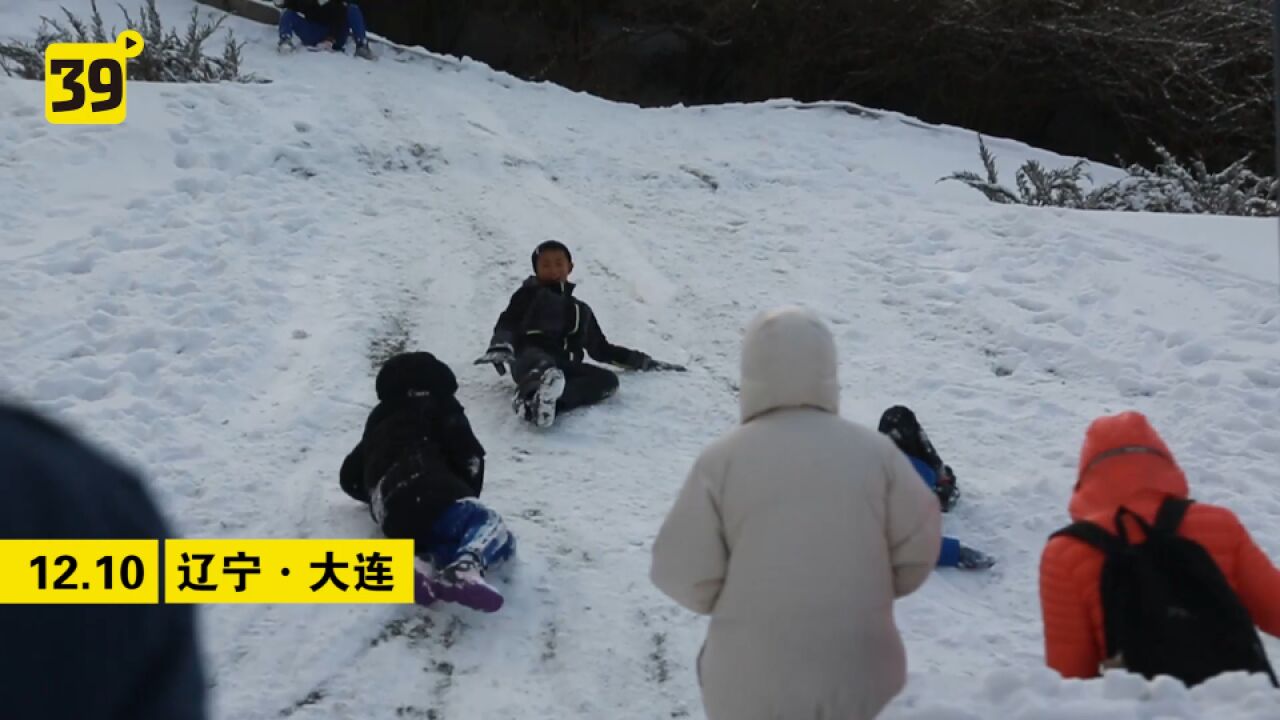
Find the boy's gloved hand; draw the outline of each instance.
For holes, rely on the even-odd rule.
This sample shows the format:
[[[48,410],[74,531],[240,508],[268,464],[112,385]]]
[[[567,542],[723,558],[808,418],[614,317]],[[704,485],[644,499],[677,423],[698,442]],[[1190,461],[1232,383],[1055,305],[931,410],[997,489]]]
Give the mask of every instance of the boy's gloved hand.
[[[514,364],[515,359],[513,347],[508,343],[492,345],[485,353],[473,363],[477,365],[488,364],[493,364],[500,375],[506,375],[506,364]]]
[[[961,544],[959,552],[959,557],[957,563],[957,567],[961,569],[972,570],[988,569],[997,563],[995,558],[987,554]]]
[[[683,366],[656,360],[644,353],[640,353],[636,363],[636,369],[640,371],[666,371],[685,372],[688,370]]]

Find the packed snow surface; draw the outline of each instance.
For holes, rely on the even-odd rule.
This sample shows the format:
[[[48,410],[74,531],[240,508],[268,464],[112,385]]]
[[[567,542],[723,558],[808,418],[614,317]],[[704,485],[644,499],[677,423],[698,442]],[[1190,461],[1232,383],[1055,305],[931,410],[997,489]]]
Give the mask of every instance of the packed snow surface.
[[[978,165],[976,136],[887,113],[788,103],[646,110],[516,79],[472,62],[379,46],[377,63],[323,53],[276,56],[273,29],[232,18],[226,24],[248,43],[245,66],[270,84],[199,86],[131,84],[128,121],[117,127],[54,127],[44,121],[41,84],[0,77],[0,388],[76,425],[144,471],[178,530],[189,537],[375,537],[369,513],[340,492],[336,473],[373,403],[373,358],[395,346],[434,351],[460,375],[460,396],[489,455],[485,499],[506,515],[521,544],[500,615],[398,606],[206,606],[201,613],[216,717],[228,720],[379,718],[702,718],[693,663],[706,625],[656,592],[647,581],[650,542],[695,455],[737,421],[736,380],[741,329],[758,309],[795,301],[820,310],[840,343],[844,416],[869,424],[895,402],[915,407],[965,493],[944,529],[1001,560],[990,573],[938,572],[896,612],[910,653],[910,684],[884,717],[920,720],[1115,718],[1276,718],[1279,697],[1256,678],[1224,677],[1195,690],[1123,675],[1066,683],[1044,668],[1036,571],[1045,536],[1063,524],[1084,428],[1096,415],[1134,408],[1149,414],[1187,471],[1197,498],[1233,507],[1271,557],[1280,559],[1280,304],[1274,223],[1264,220],[1092,213],[1000,206],[941,176]],[[594,306],[611,340],[690,367],[689,374],[625,374],[619,395],[539,433],[511,415],[508,379],[470,362],[484,350],[497,313],[528,272],[531,247],[553,237],[573,247],[580,296]],[[6,34],[27,33],[54,3],[19,0],[0,9]],[[1055,165],[1069,161],[1013,142],[989,140],[1006,174],[1028,157]],[[165,19],[179,22],[192,6],[183,0],[160,0]]]

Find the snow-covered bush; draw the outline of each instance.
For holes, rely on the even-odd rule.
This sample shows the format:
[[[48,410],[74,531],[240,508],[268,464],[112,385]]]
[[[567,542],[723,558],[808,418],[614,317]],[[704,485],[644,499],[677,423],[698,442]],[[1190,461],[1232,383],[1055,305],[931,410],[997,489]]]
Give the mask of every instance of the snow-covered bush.
[[[258,78],[240,73],[242,43],[237,43],[229,30],[221,55],[207,55],[205,44],[220,28],[225,16],[212,20],[201,19],[197,8],[193,8],[189,22],[184,32],[165,27],[155,6],[155,0],[145,0],[137,21],[121,6],[127,28],[135,30],[144,38],[144,50],[139,56],[128,61],[128,79],[156,82],[190,82],[209,83],[226,81],[255,82]],[[114,27],[107,31],[95,0],[90,0],[92,13],[87,22],[63,7],[64,21],[44,17],[33,42],[0,42],[0,66],[8,75],[37,80],[44,78],[44,51],[48,44],[59,42],[82,42],[105,43],[114,42],[118,33]]]
[[[1083,209],[1249,216],[1280,216],[1280,185],[1275,178],[1261,176],[1248,169],[1246,156],[1219,172],[1210,172],[1202,160],[1182,162],[1161,146],[1153,143],[1153,148],[1162,161],[1152,170],[1136,164],[1126,167],[1127,177],[1092,189],[1086,189],[1082,183],[1092,180],[1082,159],[1065,168],[1046,169],[1036,161],[1028,161],[1016,172],[1015,179],[1016,191],[1000,184],[994,157],[979,136],[979,151],[985,174],[968,171],[956,172],[942,179],[960,181],[981,192],[992,202]]]

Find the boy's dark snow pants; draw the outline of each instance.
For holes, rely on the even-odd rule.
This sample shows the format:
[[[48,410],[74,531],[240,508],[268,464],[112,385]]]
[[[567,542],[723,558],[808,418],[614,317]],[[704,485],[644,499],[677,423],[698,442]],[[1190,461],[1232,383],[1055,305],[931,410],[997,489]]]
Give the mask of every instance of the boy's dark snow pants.
[[[613,395],[619,387],[619,380],[616,374],[605,368],[581,363],[569,363],[558,365],[554,357],[540,348],[526,347],[521,350],[511,371],[523,397],[536,391],[543,371],[549,368],[559,366],[565,376],[565,391],[557,403],[557,415],[576,408],[598,403]]]

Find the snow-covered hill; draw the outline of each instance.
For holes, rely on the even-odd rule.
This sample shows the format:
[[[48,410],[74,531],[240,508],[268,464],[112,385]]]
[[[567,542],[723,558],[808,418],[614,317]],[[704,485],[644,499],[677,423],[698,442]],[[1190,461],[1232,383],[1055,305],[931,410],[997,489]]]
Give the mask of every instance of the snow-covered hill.
[[[146,471],[179,530],[191,537],[363,537],[375,534],[366,512],[340,492],[335,476],[373,401],[371,356],[388,343],[435,351],[460,374],[460,396],[490,457],[485,496],[509,518],[523,545],[501,615],[376,606],[207,606],[203,618],[218,718],[640,719],[702,717],[693,665],[704,624],[659,595],[647,582],[649,544],[696,452],[734,423],[740,330],[758,308],[800,301],[823,312],[841,343],[845,416],[872,424],[887,405],[915,406],[966,493],[945,529],[1002,559],[988,574],[939,573],[898,608],[913,675],[886,718],[1273,718],[1278,697],[1251,680],[1227,677],[1189,694],[1178,685],[1125,679],[1064,683],[1043,669],[1036,566],[1045,536],[1064,523],[1082,431],[1094,416],[1133,407],[1149,414],[1187,470],[1197,497],[1233,507],[1272,557],[1280,558],[1280,304],[1274,223],[1261,220],[1086,213],[997,206],[941,175],[977,165],[975,136],[885,113],[868,115],[785,102],[729,107],[643,110],[512,78],[471,62],[378,48],[378,63],[314,53],[277,57],[272,29],[233,19],[227,24],[248,41],[247,69],[273,80],[269,85],[131,85],[125,125],[85,129],[45,124],[40,84],[0,77],[0,388],[69,420]],[[553,237],[573,247],[581,296],[594,305],[611,339],[690,366],[689,374],[626,376],[617,397],[538,434],[510,415],[507,380],[469,362],[483,350],[498,311],[528,271],[531,247]],[[53,3],[19,0],[0,9],[6,34],[26,31]],[[1067,162],[1013,142],[989,141],[1007,169],[1027,158]],[[161,0],[167,19],[182,18],[189,1]]]

